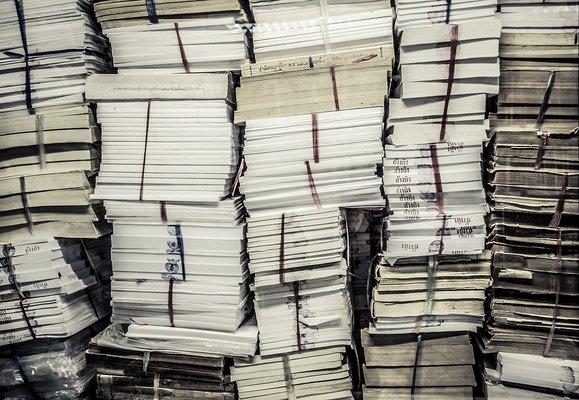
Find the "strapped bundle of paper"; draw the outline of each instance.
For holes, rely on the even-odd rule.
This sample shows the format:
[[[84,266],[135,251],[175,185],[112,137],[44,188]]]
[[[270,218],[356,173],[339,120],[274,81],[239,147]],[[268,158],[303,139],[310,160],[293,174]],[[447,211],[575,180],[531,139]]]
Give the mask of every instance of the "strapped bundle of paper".
[[[561,400],[561,396],[554,394],[533,391],[523,388],[509,387],[494,383],[486,383],[484,388],[486,397],[489,400],[519,399],[536,400]]]
[[[486,252],[477,257],[442,256],[437,260],[432,257],[427,262],[422,258],[407,259],[392,266],[383,261],[377,266],[375,274],[376,284],[373,290],[371,308],[373,320],[370,330],[371,334],[406,334],[414,332],[457,332],[474,331],[483,325],[485,292],[490,284],[490,252]]]
[[[105,340],[110,337],[113,325],[92,339],[87,354],[88,363],[97,370],[97,394],[100,399],[133,399],[135,395],[144,398],[157,398],[188,399],[195,398],[227,400],[235,400],[235,387],[229,375],[229,361],[223,357],[206,354],[202,355],[186,354],[155,350],[154,352],[129,346],[124,348],[120,346],[124,342],[117,342],[115,347]]]
[[[239,399],[274,400],[296,399],[337,400],[353,399],[351,391],[352,385],[349,373],[349,366],[343,355],[345,349],[341,347],[330,347],[328,348],[278,356],[256,356],[248,360],[235,359],[235,366],[231,368],[231,379],[236,383],[239,394]]]
[[[303,209],[341,206],[346,207],[382,206],[384,201],[380,192],[380,180],[377,169],[383,155],[381,143],[383,108],[368,108],[364,109],[341,111],[277,118],[251,120],[246,122],[244,153],[247,170],[241,178],[240,187],[245,196],[245,203],[250,213],[266,210]]]
[[[429,25],[448,24],[453,24],[468,21],[476,20],[483,26],[488,23],[492,23],[497,7],[497,0],[448,0],[444,1],[434,0],[395,0],[396,10],[396,28],[398,32],[410,27]]]
[[[365,359],[364,368],[365,384],[363,389],[364,399],[373,400],[447,399],[460,400],[469,400],[473,398],[473,389],[477,385],[473,368],[475,361],[473,347],[467,334],[459,333],[451,335],[425,334],[416,335],[378,336],[369,334],[367,329],[363,329],[361,335]]]
[[[351,304],[346,285],[347,264],[343,258],[344,244],[344,222],[340,210],[333,209],[259,216],[251,216],[248,225],[248,249],[251,259],[249,267],[254,279],[252,286],[255,296],[255,308],[260,331],[260,351],[263,356],[337,345],[350,345]]]
[[[0,345],[14,344],[35,339],[52,338],[66,338],[93,324],[109,314],[107,284],[110,265],[106,253],[108,249],[106,244],[64,241],[59,243],[53,239],[30,239],[30,240],[2,244],[0,284],[0,296],[3,313],[0,328]]]
[[[3,398],[22,399],[36,398],[49,399],[85,399],[93,389],[92,385],[95,374],[95,369],[87,365],[85,355],[90,337],[94,332],[91,328],[82,331],[64,340],[39,340],[32,343],[27,343],[13,347],[11,351],[0,351],[0,394]]]
[[[380,47],[387,53],[392,54],[392,12],[387,2],[353,0],[336,2],[331,0],[273,1],[250,0],[257,24],[252,29],[255,55],[257,62],[316,55],[326,53],[367,48]]]

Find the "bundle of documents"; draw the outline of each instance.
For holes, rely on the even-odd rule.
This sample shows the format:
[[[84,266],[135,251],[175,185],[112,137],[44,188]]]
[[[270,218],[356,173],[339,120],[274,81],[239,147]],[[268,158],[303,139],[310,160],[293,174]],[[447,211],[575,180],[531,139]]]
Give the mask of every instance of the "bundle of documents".
[[[373,290],[371,307],[373,322],[370,328],[370,334],[408,334],[414,332],[457,332],[474,331],[483,326],[485,291],[490,284],[490,252],[486,252],[477,257],[453,256],[430,257],[428,261],[423,258],[407,259],[394,265],[390,265],[384,261],[379,264],[375,272],[376,284]]]
[[[527,389],[505,386],[494,383],[487,383],[485,387],[485,393],[488,400],[522,399],[531,400],[561,400],[561,396],[554,394],[532,391]]]
[[[364,368],[365,385],[363,389],[364,399],[373,400],[449,399],[458,400],[469,400],[473,398],[473,389],[477,385],[473,368],[475,361],[474,352],[468,334],[461,333],[440,335],[441,334],[412,334],[392,336],[371,336],[365,328],[361,333],[365,359]]]
[[[380,180],[377,167],[383,155],[381,143],[383,112],[383,107],[358,109],[267,119],[253,119],[246,122],[244,152],[247,169],[240,181],[240,190],[245,196],[245,205],[250,213],[263,211],[333,207],[381,207],[384,203],[380,190]]]
[[[99,399],[133,399],[137,396],[146,399],[160,398],[183,399],[200,398],[206,399],[235,400],[235,389],[228,372],[229,366],[228,360],[221,356],[177,354],[169,351],[157,351],[152,352],[130,348],[114,347],[110,346],[102,337],[109,334],[109,328],[92,339],[87,354],[88,364],[97,370],[97,395]]]
[[[106,39],[102,35],[91,15],[92,0],[63,0],[53,4],[41,0],[11,1],[2,2],[0,9],[0,19],[2,27],[0,35],[0,114],[10,111],[18,111],[14,117],[37,113],[42,115],[46,107],[80,105],[84,103],[83,93],[86,76],[95,73],[104,72],[109,69],[107,57],[108,51]]]
[[[97,246],[66,242],[59,243],[53,239],[32,239],[30,240],[2,244],[0,287],[1,304],[3,309],[0,328],[0,345],[7,345],[36,339],[51,338],[66,338],[91,325],[109,314],[107,284],[110,264],[106,259],[107,246]],[[87,247],[93,247],[92,253],[99,252],[94,259]]]
[[[332,52],[375,47],[382,47],[391,54],[392,50],[392,13],[388,2],[370,1],[313,1],[309,0],[295,1],[272,1],[250,0],[253,7],[256,23],[252,31],[255,55],[257,62],[294,57],[309,56]]]
[[[7,399],[84,399],[91,394],[95,371],[93,367],[87,365],[85,354],[90,338],[93,333],[92,328],[82,331],[64,340],[40,340],[13,347],[11,352],[0,350],[0,395]]]
[[[347,263],[343,258],[344,244],[344,221],[340,209],[331,209],[258,216],[252,216],[248,223],[248,250],[251,260],[249,268],[254,277],[252,287],[255,297],[254,301],[260,333],[260,349],[262,356],[329,346],[350,344],[351,307],[349,294],[346,287]]]
[[[578,46],[575,38],[579,22],[579,5],[575,2],[564,5],[548,2],[540,3],[503,1],[501,17],[505,28],[501,40],[501,75],[497,114],[493,120],[493,139],[491,143],[489,164],[491,216],[489,241],[493,252],[493,286],[488,336],[484,341],[488,363],[494,366],[494,380],[505,384],[565,394],[573,397],[577,395],[576,374],[579,358],[577,334],[579,330],[577,301],[578,290],[577,274],[579,230],[576,220],[579,213],[579,157],[577,153],[579,125],[578,94]]]
[[[194,19],[204,19],[217,16],[234,16],[240,19],[244,18],[244,1],[234,0],[158,0],[136,1],[114,0],[100,0],[94,4],[94,11],[99,22],[105,30],[112,28],[153,24]]]
[[[349,366],[343,355],[345,349],[341,347],[330,347],[323,349],[306,351],[275,356],[256,356],[248,360],[236,359],[235,364],[231,369],[231,378],[236,384],[239,394],[239,399],[272,400],[301,399],[322,400],[338,400],[353,399],[351,391],[352,384],[349,372]]]

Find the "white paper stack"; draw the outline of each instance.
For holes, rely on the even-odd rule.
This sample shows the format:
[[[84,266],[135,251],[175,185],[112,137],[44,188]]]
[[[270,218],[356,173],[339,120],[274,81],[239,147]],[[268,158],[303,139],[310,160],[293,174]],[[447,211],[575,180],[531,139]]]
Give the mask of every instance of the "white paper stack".
[[[248,360],[235,360],[235,366],[231,368],[231,377],[236,383],[240,399],[275,400],[295,399],[322,400],[353,399],[351,391],[352,386],[349,374],[349,367],[342,353],[346,350],[342,347],[329,347],[329,348],[279,356],[256,356]]]
[[[257,62],[320,54],[364,48],[383,47],[387,51],[392,52],[392,13],[388,2],[372,1],[320,1],[304,0],[298,1],[276,0],[270,1],[250,0],[256,21],[253,31],[254,52]]]
[[[337,345],[350,345],[351,313],[350,297],[346,287],[347,264],[343,257],[345,247],[343,219],[340,211],[336,208],[327,210],[257,216],[249,218],[248,239],[248,250],[251,259],[249,267],[254,279],[252,286],[257,319],[260,332],[260,350],[262,355],[270,355]]]
[[[104,285],[109,275],[109,265],[104,254],[99,253],[107,250],[106,246],[89,251],[84,243],[58,242],[53,239],[33,239],[25,241],[2,244],[2,272],[0,276],[0,296],[3,313],[0,326],[0,337],[1,345],[18,343],[34,339],[53,338],[67,338],[108,315],[109,311],[107,304],[108,294]],[[99,252],[96,257],[91,256],[95,251]]]
[[[241,191],[245,194],[245,203],[250,213],[268,210],[319,208],[340,206],[345,207],[359,207],[382,206],[384,202],[381,193],[377,167],[383,155],[381,143],[383,108],[340,111],[288,117],[250,120],[246,122],[244,156],[248,167],[240,182]]]

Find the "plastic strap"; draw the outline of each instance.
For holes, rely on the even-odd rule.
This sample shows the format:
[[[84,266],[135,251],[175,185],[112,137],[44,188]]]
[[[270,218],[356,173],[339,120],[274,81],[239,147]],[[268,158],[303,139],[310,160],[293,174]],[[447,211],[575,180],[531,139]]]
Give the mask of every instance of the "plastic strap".
[[[299,287],[299,283],[297,282],[293,282],[293,290],[294,300],[296,315],[296,342],[298,350],[300,351],[302,350],[302,346],[300,326],[301,323],[299,319],[300,301]]]
[[[29,231],[31,234],[34,230],[34,226],[31,213],[30,212],[27,194],[26,182],[25,177],[19,177],[20,185],[20,192],[21,200],[24,212],[24,216],[25,216]]]
[[[156,11],[156,9],[155,0],[145,0],[146,2],[146,6],[149,22],[155,24],[159,23]]]
[[[280,238],[279,262],[278,274],[279,278],[279,283],[284,285],[285,281],[284,271],[285,253],[285,213],[281,214]]]
[[[159,206],[160,204],[160,216],[163,223],[167,223],[168,221],[166,205],[166,202],[164,201],[160,201]]]
[[[15,274],[14,266],[12,262],[12,257],[15,252],[15,249],[12,243],[7,243],[2,246],[2,251],[3,257],[0,261],[1,261],[0,266],[8,271],[9,277],[9,281],[14,290],[20,299],[25,299],[26,297],[22,291]]]
[[[140,184],[139,201],[143,201],[144,184],[144,180],[146,164],[147,150],[148,142],[149,128],[150,120],[151,100],[148,100],[147,107],[146,122],[145,133],[144,146],[142,166]]]
[[[26,299],[22,298],[21,300],[20,298],[19,304],[21,311],[23,317],[26,323],[28,329],[32,337],[32,339],[36,339],[36,334],[28,317],[23,303]]]
[[[46,165],[46,155],[44,141],[44,116],[41,114],[36,114],[36,123],[35,121],[36,129],[36,140],[38,148],[39,158],[39,164],[41,169],[44,169]]]
[[[335,71],[335,67],[331,66],[329,69],[331,77],[334,102],[334,103],[336,110],[340,110],[340,106],[339,99],[337,84]]]
[[[31,88],[31,69],[29,61],[30,54],[28,48],[24,10],[22,0],[14,0],[18,21],[23,50],[24,50],[25,74],[25,100],[27,109],[30,114],[35,114],[35,111],[32,105]]]
[[[548,146],[549,135],[548,133],[540,132],[539,137],[540,141],[535,161],[534,168],[535,170],[539,170],[541,168],[544,154],[547,146]]]
[[[456,62],[456,57],[458,42],[458,35],[459,31],[458,26],[459,25],[453,24],[450,27],[450,46],[449,69],[447,83],[447,88],[445,97],[444,104],[442,119],[441,124],[439,141],[443,142],[445,138],[447,121],[448,117],[448,113],[450,98],[452,92],[452,88],[454,79]]]
[[[143,372],[146,373],[147,373],[149,363],[150,359],[151,353],[150,351],[144,351],[143,354],[143,360],[142,358],[143,366]]]
[[[548,109],[550,96],[553,88],[556,76],[556,72],[551,70],[549,77],[542,101],[537,118],[534,125],[534,129],[538,131],[540,130],[547,110]]]
[[[184,244],[181,226],[180,224],[177,224],[173,227],[175,227],[175,234],[177,242],[179,254],[181,262],[182,280],[186,282],[186,272],[185,259]]]
[[[419,358],[421,350],[422,339],[422,335],[418,334],[420,335],[417,335],[416,350],[414,361],[412,377],[411,389],[410,394],[411,400],[415,400],[416,384],[418,365]]]
[[[189,64],[186,53],[180,34],[179,28],[179,24],[175,21],[174,26],[174,27],[177,37],[179,48],[182,64],[184,69],[187,74],[191,73]]]
[[[85,244],[84,239],[80,238],[81,249],[86,259],[87,263],[88,266],[91,272],[95,277],[96,281],[100,283],[101,282],[100,275],[97,273],[96,268],[92,259]]]
[[[328,53],[332,51],[332,48],[329,36],[327,25],[328,15],[327,4],[327,0],[319,0],[320,6],[320,13],[321,15],[319,19],[320,30],[324,44],[325,52]]]
[[[449,24],[450,20],[451,10],[451,4],[452,0],[446,0],[446,13],[445,24]]]
[[[438,260],[434,257],[429,257],[428,267],[427,272],[427,289],[426,298],[424,306],[424,315],[431,315],[434,301],[435,294],[436,278],[438,264]]]
[[[175,327],[174,320],[173,296],[173,291],[174,281],[173,277],[169,278],[168,299],[168,309],[170,324],[171,327]]]
[[[442,255],[444,248],[444,239],[447,222],[447,215],[443,213],[442,219],[443,217],[442,225],[440,229],[440,244],[438,250],[438,256]]]
[[[15,357],[15,361],[19,372],[22,378],[24,384],[31,396],[34,400],[42,400],[42,397],[36,392],[24,371],[19,357]]]
[[[558,200],[556,205],[554,214],[549,224],[549,228],[558,228],[560,224],[562,218],[565,202],[565,197],[569,181],[569,175],[565,174],[564,177]]]
[[[232,198],[235,194],[240,182],[240,180],[245,168],[245,159],[246,158],[242,157],[237,169],[237,171],[232,185],[230,191],[230,195]]]
[[[315,183],[310,165],[310,163],[307,159],[305,162],[309,186],[312,198],[315,204],[318,209],[322,208],[321,201],[315,185]]]
[[[312,113],[311,115],[311,119],[312,145],[313,157],[315,164],[319,163],[320,160],[319,155],[319,130],[318,117],[317,113]]]
[[[286,353],[282,357],[283,368],[284,372],[284,377],[288,399],[289,400],[293,400],[297,399],[294,386],[293,379],[289,357]]]
[[[347,211],[343,209],[341,211],[341,215],[345,222],[346,238],[346,259],[348,270],[350,269],[351,261],[350,263],[351,252],[351,248],[350,234],[348,222],[348,218]],[[352,274],[350,274],[354,276],[356,275]]]
[[[159,396],[160,380],[160,374],[156,372],[154,374],[153,385],[153,389],[154,391],[153,396],[153,400],[159,400]]]
[[[433,171],[433,175],[435,183],[436,196],[436,200],[438,211],[440,214],[444,213],[444,194],[442,182],[441,177],[440,168],[438,160],[437,148],[436,144],[430,144],[429,147],[430,151],[430,155]]]
[[[555,289],[555,302],[552,317],[552,321],[550,329],[545,345],[543,356],[547,356],[550,350],[553,341],[556,328],[557,320],[559,313],[559,308],[560,290],[561,282],[562,260],[562,233],[561,229],[558,230],[557,247],[557,277]]]

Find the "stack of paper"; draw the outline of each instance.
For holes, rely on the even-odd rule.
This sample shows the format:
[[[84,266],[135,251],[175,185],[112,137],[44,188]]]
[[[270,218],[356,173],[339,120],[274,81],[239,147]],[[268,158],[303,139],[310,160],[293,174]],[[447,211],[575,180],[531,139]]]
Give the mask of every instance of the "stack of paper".
[[[388,3],[384,1],[361,1],[353,0],[337,2],[303,0],[299,1],[276,0],[270,1],[250,0],[256,20],[256,24],[252,31],[255,55],[257,62],[294,57],[318,55],[324,53],[374,47],[384,47],[385,51],[392,53],[392,12]]]
[[[51,338],[66,338],[93,324],[109,314],[107,283],[110,265],[106,258],[107,247],[84,243],[58,242],[52,239],[31,239],[26,241],[1,244],[2,251],[0,281],[0,292],[2,315],[0,329],[0,345],[8,345],[36,339]],[[88,251],[89,246],[94,251]],[[90,256],[96,252],[96,257]]]
[[[371,333],[402,334],[416,332],[448,332],[475,331],[483,325],[485,292],[490,283],[490,253],[486,252],[477,258],[469,257],[443,256],[436,260],[432,258],[427,262],[423,259],[408,259],[393,266],[382,261],[376,269],[376,284],[373,290],[371,308],[374,321],[371,327]]]
[[[475,361],[473,347],[467,334],[437,335],[422,335],[378,336],[370,335],[365,328],[362,332],[362,343],[365,359],[364,367],[365,385],[363,389],[364,399],[375,400],[445,399],[462,400],[469,400],[473,398],[473,389],[477,385],[473,368]]]
[[[381,180],[377,175],[383,152],[381,144],[383,112],[383,107],[370,108],[266,119],[253,119],[246,122],[244,156],[248,167],[240,182],[240,188],[245,197],[245,205],[251,213],[265,210],[319,208],[340,206],[345,207],[381,207],[384,203],[380,190]]]
[[[142,398],[155,398],[189,399],[194,398],[228,400],[236,399],[234,386],[229,375],[229,361],[221,356],[207,354],[199,355],[183,352],[156,349],[153,353],[144,346],[140,347],[119,341],[113,335],[115,324],[92,339],[87,354],[88,361],[97,371],[97,396],[102,399],[131,399],[135,396]]]
[[[330,347],[328,348],[278,356],[256,356],[248,360],[236,360],[235,365],[231,370],[232,380],[236,383],[239,394],[239,399],[272,400],[298,399],[324,400],[353,399],[351,391],[352,386],[349,374],[349,366],[342,353],[346,350],[342,347]]]
[[[319,211],[288,213],[250,217],[248,226],[248,250],[251,260],[249,267],[254,279],[252,286],[255,296],[254,302],[260,333],[260,349],[263,356],[337,345],[350,345],[351,306],[349,293],[346,288],[347,263],[343,258],[344,246],[344,221],[338,208]]]
[[[29,399],[33,398],[50,399],[88,399],[93,389],[92,383],[95,376],[95,369],[87,365],[85,355],[90,337],[94,332],[91,327],[82,331],[64,340],[41,340],[12,347],[12,352],[7,351],[0,351],[0,395],[13,399]]]
[[[494,380],[509,385],[521,385],[534,390],[547,390],[572,396],[577,396],[576,375],[579,358],[577,334],[579,330],[577,299],[578,227],[576,220],[579,213],[579,157],[577,153],[579,125],[578,97],[577,93],[579,50],[575,37],[579,24],[579,5],[575,3],[562,6],[553,2],[542,3],[503,1],[501,17],[505,28],[501,40],[501,86],[496,117],[492,120],[494,134],[490,149],[489,171],[490,175],[489,197],[491,202],[490,243],[495,253],[493,260],[493,294],[488,338],[484,342]]]

